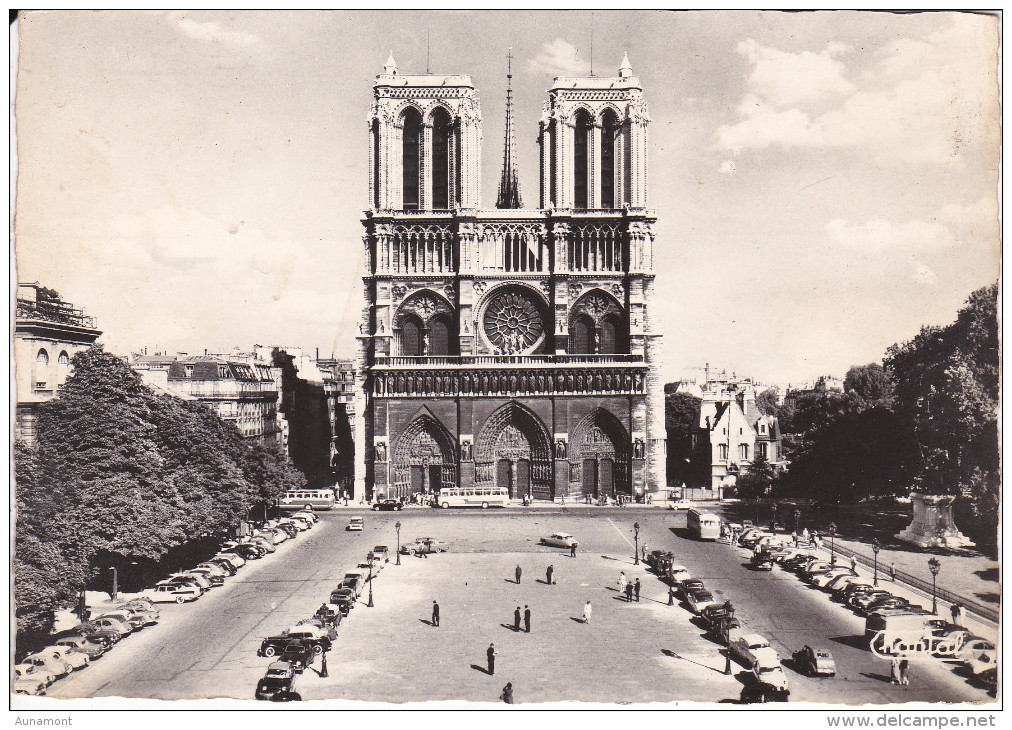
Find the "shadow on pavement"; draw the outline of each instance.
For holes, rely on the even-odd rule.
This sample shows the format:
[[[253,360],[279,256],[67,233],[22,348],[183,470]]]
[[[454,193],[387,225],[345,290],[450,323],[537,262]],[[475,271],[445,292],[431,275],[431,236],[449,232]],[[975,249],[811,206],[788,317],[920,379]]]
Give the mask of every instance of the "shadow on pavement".
[[[869,672],[861,672],[861,675],[867,678],[887,682],[892,682],[891,676],[877,673]]]
[[[486,667],[480,666],[475,664],[471,664],[470,667],[475,670],[490,676],[491,674]]]
[[[419,619],[420,622],[429,626],[434,626],[433,622],[427,619]]]
[[[587,623],[583,617],[578,617],[570,616],[570,619],[578,623]]]
[[[831,641],[855,648],[867,650],[869,648],[868,639],[862,635],[852,635],[850,636],[844,636],[830,637]]]
[[[515,633],[519,632],[520,630],[519,628],[511,624],[501,623],[500,626],[509,630]]]

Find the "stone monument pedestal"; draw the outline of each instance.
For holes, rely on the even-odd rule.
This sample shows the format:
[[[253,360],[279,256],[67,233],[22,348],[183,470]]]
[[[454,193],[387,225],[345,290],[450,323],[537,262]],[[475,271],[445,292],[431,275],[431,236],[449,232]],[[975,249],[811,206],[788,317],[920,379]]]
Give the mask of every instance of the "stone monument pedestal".
[[[913,507],[913,522],[905,529],[895,536],[899,539],[920,547],[949,548],[973,547],[974,543],[961,533],[954,523],[952,515],[952,505],[956,498],[955,496],[940,496],[911,493],[910,497]]]

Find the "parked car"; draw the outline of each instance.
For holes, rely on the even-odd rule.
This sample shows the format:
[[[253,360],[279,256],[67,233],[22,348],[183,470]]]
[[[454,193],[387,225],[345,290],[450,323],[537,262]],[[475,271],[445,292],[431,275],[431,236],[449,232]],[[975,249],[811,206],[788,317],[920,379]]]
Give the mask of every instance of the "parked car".
[[[410,555],[421,554],[432,554],[446,551],[448,547],[446,543],[430,538],[419,538],[401,546],[401,553]]]
[[[182,603],[198,599],[202,594],[202,590],[195,584],[186,585],[177,583],[165,582],[160,583],[144,592],[143,595],[150,600],[156,603],[173,602],[178,603]]]
[[[750,566],[753,570],[766,571],[772,571],[774,566],[774,562],[768,553],[759,553],[753,555],[750,561]]]
[[[679,569],[673,568],[671,573],[670,582],[673,585],[677,587],[683,583],[692,579],[691,575],[685,568]]]
[[[106,630],[118,632],[121,637],[129,634],[134,630],[132,625],[126,621],[121,621],[115,618],[100,616],[89,620],[88,625],[101,630]]]
[[[69,635],[56,640],[55,645],[67,647],[87,655],[92,661],[104,655],[108,650],[109,646],[106,642],[79,635]]]
[[[709,606],[715,605],[717,602],[712,593],[704,589],[691,591],[686,598],[686,602],[692,611],[697,614]]]
[[[258,656],[273,657],[283,653],[292,641],[301,641],[311,648],[313,654],[319,654],[326,650],[330,650],[332,643],[330,638],[325,631],[317,627],[309,625],[302,625],[287,630],[281,634],[264,638],[258,651]]]
[[[824,586],[825,590],[835,595],[841,595],[848,585],[857,582],[863,582],[863,579],[855,573],[844,573],[835,577]]]
[[[313,524],[312,522],[300,515],[294,514],[288,517],[284,522],[289,524],[293,524],[299,531],[306,531],[312,528]]]
[[[765,638],[757,634],[745,634],[732,641],[729,648],[732,655],[740,660],[746,667],[750,668],[754,666],[758,660],[761,651],[766,650],[775,652]]]
[[[751,678],[745,682],[740,694],[739,703],[744,704],[765,703],[778,701],[783,702],[788,701],[789,691],[782,691],[770,685],[760,681],[751,675],[746,675]]]
[[[282,521],[272,528],[273,531],[282,531],[290,539],[296,538],[300,530],[296,525],[297,524],[287,521]]]
[[[671,551],[653,550],[646,557],[646,563],[656,573],[660,575],[666,574],[669,565],[673,565],[674,555]]]
[[[866,591],[852,594],[847,600],[847,604],[856,611],[861,611],[866,606],[877,600],[893,595],[884,589],[876,589],[871,591]]]
[[[364,588],[366,581],[359,573],[350,573],[345,575],[345,576],[341,583],[341,587],[349,588],[355,592],[356,597],[360,596]]]
[[[317,514],[311,508],[307,509],[303,509],[298,511],[292,514],[306,519],[315,524],[318,522],[319,518]]]
[[[389,548],[385,545],[377,545],[373,547],[372,552],[375,556],[382,558],[384,562],[389,562],[390,558],[390,553]]]
[[[255,700],[281,701],[281,696],[295,693],[295,671],[289,663],[277,661],[270,664],[266,674],[259,680],[255,693]]]
[[[808,676],[835,676],[836,672],[835,661],[829,651],[815,648],[806,644],[802,649],[795,651],[792,656],[795,666]]]
[[[287,541],[290,537],[287,532],[279,528],[271,528],[261,531],[259,534],[272,542],[272,544],[277,545]]]
[[[276,551],[276,547],[272,537],[258,532],[249,538],[246,542],[260,547],[267,553],[272,553]]]
[[[996,647],[991,641],[978,637],[972,637],[965,641],[961,655],[965,667],[975,675],[980,674],[990,669],[995,669],[997,660]]]
[[[858,612],[866,616],[885,609],[908,608],[911,604],[907,599],[897,596],[891,595],[876,599],[865,605]]]
[[[359,516],[355,516],[350,518],[348,524],[346,528],[347,531],[364,531],[364,518]]]
[[[314,617],[326,626],[336,627],[340,625],[346,612],[337,604],[331,603],[327,603],[322,605],[317,611]]]
[[[208,561],[198,564],[195,569],[204,569],[208,570],[210,574],[218,576],[223,578],[235,575],[237,571],[231,564],[223,560],[216,561]]]
[[[43,666],[37,666],[30,662],[22,662],[14,666],[14,670],[15,678],[22,677],[30,677],[42,682],[46,686],[52,684],[57,678],[55,674],[47,669]]]
[[[676,592],[682,599],[687,599],[690,592],[697,590],[702,590],[706,588],[702,580],[695,579],[687,579],[677,584]]]
[[[237,554],[247,560],[259,559],[264,556],[267,552],[263,545],[251,542],[243,542],[231,549]]]
[[[61,660],[70,665],[73,671],[85,668],[90,664],[91,658],[84,652],[80,652],[76,648],[63,645],[52,645],[40,650],[38,654],[50,656],[56,659]]]
[[[375,503],[371,508],[375,511],[399,511],[403,509],[403,504],[400,500],[394,499],[384,499]]]
[[[52,675],[57,679],[66,675],[73,671],[73,665],[65,659],[58,655],[54,655],[52,651],[43,650],[43,651],[27,656],[22,663],[31,665]]]
[[[82,636],[91,640],[106,643],[109,647],[121,640],[126,634],[118,630],[109,628],[101,627],[89,621],[81,624],[71,636]]]
[[[571,533],[556,532],[544,537],[540,538],[540,544],[547,546],[565,548],[570,548],[577,542]]]
[[[205,575],[187,572],[185,573],[176,573],[169,576],[164,582],[173,583],[183,585],[196,585],[204,591],[208,590],[212,587],[212,583]]]
[[[127,610],[116,610],[107,612],[100,615],[98,619],[110,618],[121,622],[127,624],[131,627],[131,631],[136,631],[150,625],[146,618],[141,615],[135,614]]]
[[[119,611],[125,611],[134,616],[144,620],[144,626],[157,624],[160,617],[159,611],[155,609],[153,604],[146,599],[141,598],[124,603],[115,608]]]
[[[246,564],[246,560],[234,552],[220,552],[211,558],[214,559],[219,559],[219,558],[227,560],[230,564],[238,570]]]
[[[329,598],[329,604],[338,606],[344,615],[348,615],[349,611],[353,608],[357,599],[357,595],[354,590],[340,585],[339,587],[331,591]]]
[[[849,568],[843,567],[837,567],[830,570],[813,575],[811,582],[813,586],[820,588],[826,588],[828,584],[840,576],[847,575],[857,577],[857,574]]]
[[[308,644],[301,641],[294,640],[288,642],[285,646],[279,658],[282,661],[290,663],[296,672],[301,673],[311,662],[314,655],[313,648]]]
[[[753,674],[759,681],[772,687],[780,693],[789,692],[789,685],[787,677],[774,650],[767,651],[763,650],[759,652],[758,660],[752,667]]]
[[[40,696],[45,694],[47,684],[42,677],[33,672],[28,672],[15,666],[14,676],[12,682],[12,690],[15,694]]]
[[[728,615],[728,610],[726,604],[720,604],[718,603],[704,608],[700,613],[700,615],[704,622],[709,628],[714,629],[720,626],[720,622]]]

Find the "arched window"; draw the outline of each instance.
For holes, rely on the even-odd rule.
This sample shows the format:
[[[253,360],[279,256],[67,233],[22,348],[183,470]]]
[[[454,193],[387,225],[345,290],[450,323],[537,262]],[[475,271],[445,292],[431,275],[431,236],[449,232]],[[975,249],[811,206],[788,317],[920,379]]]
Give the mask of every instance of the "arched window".
[[[34,387],[37,389],[47,389],[49,386],[49,357],[46,349],[40,349],[37,354],[35,362],[34,375],[33,373]]]
[[[615,142],[619,129],[618,117],[613,110],[607,110],[602,118],[601,150],[600,155],[601,195],[600,207],[607,209],[616,208],[615,189]]]
[[[59,385],[62,385],[66,380],[69,374],[70,364],[70,359],[68,354],[66,351],[62,351],[58,357],[58,366],[57,381]]]
[[[429,327],[429,346],[425,355],[449,355],[454,354],[451,350],[451,338],[450,323],[447,317],[443,316],[437,316],[431,320]]]
[[[418,210],[420,205],[421,172],[420,157],[422,141],[422,123],[420,114],[416,109],[408,107],[402,115],[403,128],[402,133],[402,172],[403,176],[402,207],[406,210]]]
[[[420,319],[413,315],[406,315],[402,323],[400,341],[400,354],[403,356],[420,356],[423,354],[422,325]]]
[[[590,146],[590,139],[593,123],[589,114],[586,110],[582,109],[577,112],[575,119],[574,140],[574,209],[587,209],[589,198],[589,171],[590,167],[588,157]]]
[[[600,340],[600,354],[614,354],[620,352],[622,349],[619,339],[621,329],[620,324],[614,316],[606,316],[602,321],[601,325]]]
[[[373,162],[372,178],[373,182],[373,207],[378,209],[381,205],[380,172],[381,167],[380,158],[380,131],[379,120],[373,120],[372,124]]]
[[[432,117],[433,130],[432,135],[432,207],[437,210],[448,210],[450,206],[450,141],[452,133],[452,120],[445,109],[439,107],[434,110]]]
[[[584,313],[574,318],[570,328],[569,351],[572,354],[589,354],[593,353],[593,338],[594,324],[592,319]]]

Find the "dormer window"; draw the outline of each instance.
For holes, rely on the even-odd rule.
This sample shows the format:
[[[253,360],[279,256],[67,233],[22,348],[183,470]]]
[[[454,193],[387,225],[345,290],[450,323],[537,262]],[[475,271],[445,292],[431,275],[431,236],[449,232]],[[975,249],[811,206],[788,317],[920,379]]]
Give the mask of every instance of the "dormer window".
[[[193,370],[194,370],[192,365],[185,365],[184,368],[185,376],[190,379],[193,375]]]

